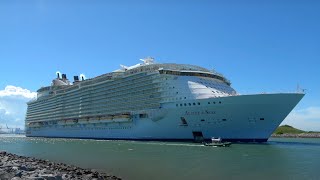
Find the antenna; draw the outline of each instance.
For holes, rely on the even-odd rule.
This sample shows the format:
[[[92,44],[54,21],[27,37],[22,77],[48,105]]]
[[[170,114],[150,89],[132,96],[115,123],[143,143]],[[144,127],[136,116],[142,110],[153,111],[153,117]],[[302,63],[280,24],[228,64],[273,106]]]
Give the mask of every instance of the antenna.
[[[58,79],[60,79],[60,74],[61,74],[58,70],[56,73]]]
[[[80,76],[81,81],[84,81],[86,78],[84,74],[80,74],[79,76]]]
[[[297,87],[297,91],[296,89],[297,93],[305,93],[307,89],[302,89],[299,84],[298,82]]]

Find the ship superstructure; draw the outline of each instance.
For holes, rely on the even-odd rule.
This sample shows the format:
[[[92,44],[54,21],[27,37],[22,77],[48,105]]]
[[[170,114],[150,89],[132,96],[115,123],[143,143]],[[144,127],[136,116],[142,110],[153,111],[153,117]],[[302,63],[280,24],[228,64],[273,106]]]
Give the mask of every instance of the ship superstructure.
[[[304,95],[303,93],[287,93],[269,94],[239,95],[231,86],[230,81],[220,74],[213,70],[209,70],[198,66],[183,64],[165,64],[155,63],[153,58],[145,58],[142,63],[129,67],[121,65],[121,69],[91,79],[75,76],[73,84],[68,80],[66,74],[57,73],[57,78],[53,80],[51,86],[43,87],[38,90],[37,99],[28,103],[26,119],[26,136],[55,137],[78,138],[111,139],[150,140],[200,140],[216,137],[231,141],[255,141],[262,142],[267,140],[275,129],[298,103]]]

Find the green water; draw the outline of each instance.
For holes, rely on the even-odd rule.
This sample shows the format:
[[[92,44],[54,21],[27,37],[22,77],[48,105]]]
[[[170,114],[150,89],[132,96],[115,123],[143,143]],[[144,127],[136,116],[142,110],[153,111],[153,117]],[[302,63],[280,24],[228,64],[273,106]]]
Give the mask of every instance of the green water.
[[[129,180],[148,179],[173,179],[177,180],[194,179],[260,179],[320,179],[320,139],[283,139],[274,138],[270,139],[268,143],[258,144],[232,144],[230,148],[207,147],[198,144],[188,143],[148,142],[120,141],[108,141],[86,140],[62,139],[32,138],[28,138],[21,136],[8,136],[0,135],[0,149],[21,155],[36,157],[75,165],[85,168],[96,169],[108,172],[112,174]]]

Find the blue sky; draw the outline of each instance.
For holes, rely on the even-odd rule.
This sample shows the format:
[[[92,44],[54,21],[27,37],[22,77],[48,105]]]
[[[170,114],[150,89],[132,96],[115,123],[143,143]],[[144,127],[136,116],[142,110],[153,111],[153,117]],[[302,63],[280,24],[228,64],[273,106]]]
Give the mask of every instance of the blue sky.
[[[69,77],[83,73],[88,77],[93,77],[119,68],[119,64],[130,65],[138,63],[140,58],[152,56],[159,62],[168,62],[194,64],[209,68],[213,68],[231,80],[233,87],[241,93],[280,92],[295,91],[298,83],[302,88],[307,89],[307,95],[296,108],[297,112],[310,109],[320,110],[320,85],[319,81],[320,73],[319,69],[320,61],[320,1],[272,1],[211,1],[207,0],[195,1],[184,1],[166,0],[162,1],[96,0],[32,0],[28,1],[4,0],[0,2],[0,90],[4,90],[8,84],[35,92],[41,86],[49,85],[57,70],[66,73]],[[320,119],[314,117],[313,121]],[[320,123],[317,128],[320,130]]]

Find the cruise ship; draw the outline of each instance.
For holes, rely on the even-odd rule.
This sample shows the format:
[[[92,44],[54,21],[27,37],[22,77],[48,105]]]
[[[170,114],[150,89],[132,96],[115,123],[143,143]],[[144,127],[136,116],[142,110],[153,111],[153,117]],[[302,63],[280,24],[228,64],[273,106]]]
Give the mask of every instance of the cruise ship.
[[[219,137],[225,141],[248,142],[265,142],[279,125],[303,97],[304,93],[300,92],[290,93],[271,93],[240,95],[231,87],[231,83],[228,79],[218,72],[194,65],[167,63],[156,63],[153,58],[142,59],[142,63],[132,66],[121,65],[120,69],[87,80],[82,76],[73,76],[73,82],[69,81],[66,75],[58,73],[50,86],[40,88],[37,92],[37,98],[28,103],[25,125],[27,137],[77,138],[123,140],[189,141],[198,141],[209,140],[213,137]]]

